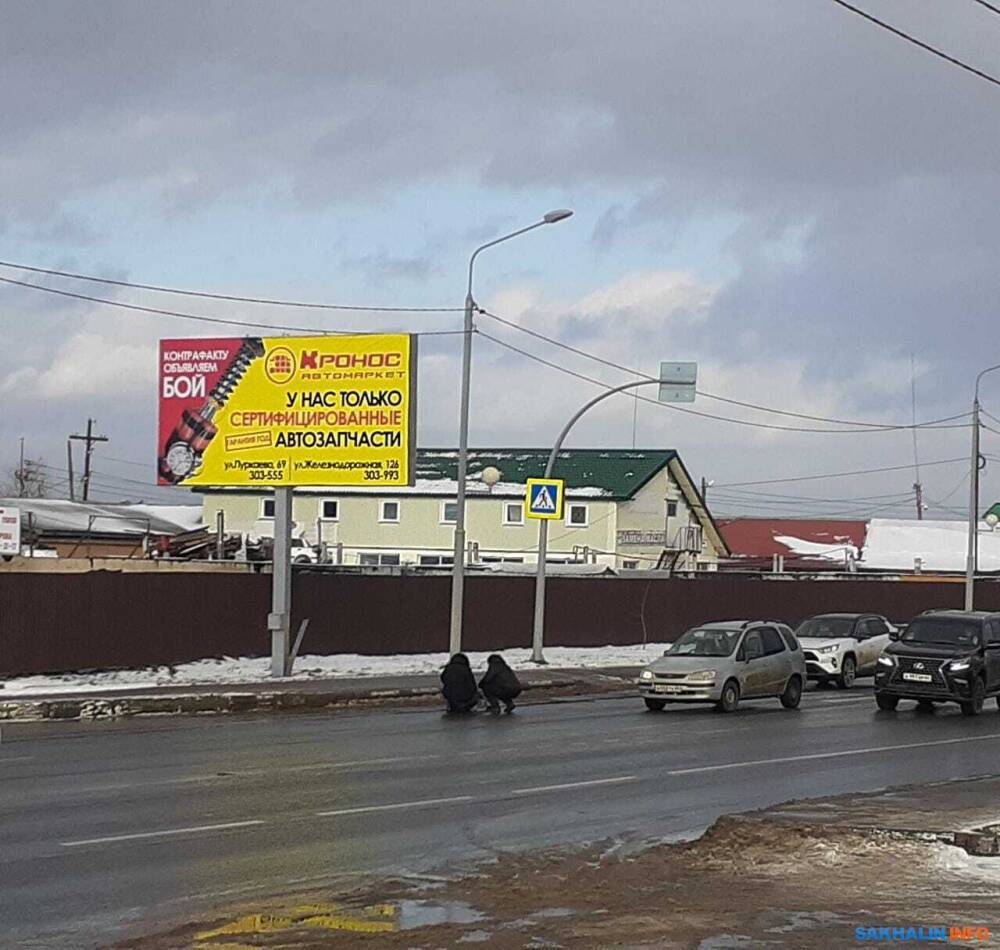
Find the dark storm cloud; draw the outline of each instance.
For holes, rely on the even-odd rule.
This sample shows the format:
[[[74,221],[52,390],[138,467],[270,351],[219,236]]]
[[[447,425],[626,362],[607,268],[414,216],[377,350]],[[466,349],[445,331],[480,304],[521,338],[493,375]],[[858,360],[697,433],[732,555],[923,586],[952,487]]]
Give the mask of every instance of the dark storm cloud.
[[[0,237],[25,234],[79,246],[102,228],[71,203],[112,204],[137,196],[159,213],[179,216],[226,196],[275,190],[299,206],[320,207],[348,198],[374,201],[401,186],[466,181],[487,189],[599,189],[617,196],[591,228],[589,253],[609,259],[640,232],[661,243],[691,223],[720,217],[736,222],[724,250],[734,278],[721,286],[703,326],[670,327],[671,338],[738,365],[751,343],[757,367],[773,354],[806,360],[810,377],[827,386],[873,355],[905,361],[912,350],[936,369],[925,400],[950,409],[967,401],[968,372],[996,337],[995,209],[1000,198],[1000,92],[821,0],[563,2],[204,2],[75,4],[42,0],[6,4],[0,46],[5,111],[0,126]],[[931,0],[866,0],[867,9],[987,69],[996,64],[1000,21],[972,3],[944,6]],[[430,257],[374,252],[351,259],[376,281],[421,280],[431,273]],[[856,389],[843,394],[847,403],[895,416],[906,397],[904,385],[895,396]],[[12,331],[34,364],[43,365],[44,338],[23,323]],[[37,304],[54,314],[45,332],[64,335],[77,312],[69,305]],[[600,316],[564,323],[583,339]],[[767,378],[747,381],[761,402],[771,395]],[[580,258],[581,296],[587,292],[589,258]]]

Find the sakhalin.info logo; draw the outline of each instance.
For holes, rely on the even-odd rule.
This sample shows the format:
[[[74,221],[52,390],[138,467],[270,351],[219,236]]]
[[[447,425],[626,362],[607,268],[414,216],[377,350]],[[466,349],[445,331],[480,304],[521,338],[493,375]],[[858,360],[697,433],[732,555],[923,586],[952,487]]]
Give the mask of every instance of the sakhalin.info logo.
[[[991,933],[987,927],[977,926],[940,926],[915,926],[871,927],[859,926],[855,928],[855,939],[860,942],[891,943],[913,943],[928,942],[951,943],[982,943],[990,940]]]

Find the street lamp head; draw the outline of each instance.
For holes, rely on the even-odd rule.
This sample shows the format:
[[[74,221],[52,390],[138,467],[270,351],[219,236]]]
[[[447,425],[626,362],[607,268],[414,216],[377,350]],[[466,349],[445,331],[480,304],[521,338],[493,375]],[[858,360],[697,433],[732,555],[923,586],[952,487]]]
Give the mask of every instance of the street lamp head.
[[[567,209],[556,209],[545,214],[543,219],[544,223],[549,224],[556,223],[572,216],[574,211]]]

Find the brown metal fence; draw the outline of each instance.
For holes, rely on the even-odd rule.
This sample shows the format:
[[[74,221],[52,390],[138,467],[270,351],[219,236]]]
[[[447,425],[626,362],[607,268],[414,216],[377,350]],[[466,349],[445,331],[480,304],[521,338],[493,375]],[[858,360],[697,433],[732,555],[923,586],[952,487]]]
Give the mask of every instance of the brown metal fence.
[[[0,573],[0,675],[173,664],[208,656],[265,656],[270,646],[265,627],[270,595],[269,574],[142,574],[97,571],[83,574]],[[766,618],[792,622],[823,611],[873,611],[904,622],[926,608],[962,606],[962,584],[949,581],[833,580],[772,579],[726,574],[693,578],[639,577],[551,577],[548,586],[546,641],[549,645],[596,646],[672,640],[691,625],[711,619]],[[311,619],[302,652],[387,654],[447,650],[450,579],[446,576],[385,576],[297,572],[294,583],[295,621]],[[470,576],[466,586],[465,647],[471,651],[530,646],[534,581],[530,576]],[[979,582],[976,606],[1000,610],[1000,582]]]

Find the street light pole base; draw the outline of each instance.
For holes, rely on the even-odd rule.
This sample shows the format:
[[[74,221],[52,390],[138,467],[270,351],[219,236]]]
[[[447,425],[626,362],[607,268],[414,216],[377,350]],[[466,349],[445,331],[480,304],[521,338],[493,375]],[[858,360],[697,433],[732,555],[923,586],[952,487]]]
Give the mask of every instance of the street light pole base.
[[[530,662],[531,662],[537,665],[548,665],[548,662],[540,655],[536,656],[532,655]]]

